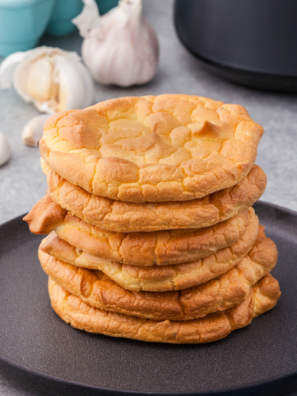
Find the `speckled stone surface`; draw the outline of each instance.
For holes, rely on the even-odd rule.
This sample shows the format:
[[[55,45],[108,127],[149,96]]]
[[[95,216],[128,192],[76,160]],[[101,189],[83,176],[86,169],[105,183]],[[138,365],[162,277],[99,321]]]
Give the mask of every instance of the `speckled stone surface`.
[[[129,89],[123,89],[115,87],[108,87],[96,84],[96,102],[119,96],[134,95],[143,95],[169,93],[181,93],[205,96],[228,103],[237,103],[246,107],[253,119],[265,127],[265,133],[259,146],[257,163],[263,168],[268,177],[268,186],[262,199],[297,211],[297,179],[296,175],[297,161],[296,149],[297,139],[297,96],[285,94],[257,91],[234,85],[218,78],[209,72],[194,58],[187,52],[177,39],[173,25],[172,0],[144,0],[144,14],[155,29],[159,37],[161,53],[159,70],[157,75],[152,82],[146,85]],[[10,142],[12,149],[12,156],[9,162],[0,168],[0,224],[29,210],[44,194],[46,190],[46,183],[45,178],[40,169],[38,149],[24,146],[21,140],[22,129],[27,122],[39,112],[31,105],[24,103],[14,90],[0,91],[0,131],[6,135]],[[39,45],[58,46],[67,50],[74,50],[80,52],[81,38],[76,34],[71,36],[58,39],[44,36]],[[0,373],[0,396],[37,395],[12,386],[8,381],[2,378]]]

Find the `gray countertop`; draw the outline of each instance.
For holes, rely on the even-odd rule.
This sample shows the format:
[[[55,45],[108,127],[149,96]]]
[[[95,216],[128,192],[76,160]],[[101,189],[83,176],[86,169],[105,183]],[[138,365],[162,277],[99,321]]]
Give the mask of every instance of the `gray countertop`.
[[[143,95],[167,93],[181,93],[205,96],[228,103],[237,103],[245,106],[253,119],[264,127],[265,133],[259,146],[257,162],[266,172],[268,179],[268,185],[262,199],[297,211],[297,180],[296,176],[297,162],[297,96],[293,95],[267,92],[254,90],[234,85],[219,78],[209,72],[193,57],[187,52],[177,39],[173,26],[173,0],[144,0],[144,14],[155,29],[159,37],[161,54],[159,70],[154,80],[147,85],[125,89],[103,86],[96,83],[96,102],[119,96],[134,95]],[[38,114],[37,110],[32,105],[24,103],[14,90],[0,91],[0,131],[4,133],[10,141],[12,149],[12,156],[9,162],[0,168],[0,224],[12,218],[29,211],[32,207],[46,192],[46,180],[40,169],[38,148],[30,148],[23,145],[21,135],[24,125],[34,116]],[[64,49],[80,52],[81,38],[76,34],[71,36],[58,39],[44,36],[39,45],[59,46]],[[36,396],[32,392],[28,393],[21,389],[15,387],[0,375],[0,396],[12,396],[25,395]]]

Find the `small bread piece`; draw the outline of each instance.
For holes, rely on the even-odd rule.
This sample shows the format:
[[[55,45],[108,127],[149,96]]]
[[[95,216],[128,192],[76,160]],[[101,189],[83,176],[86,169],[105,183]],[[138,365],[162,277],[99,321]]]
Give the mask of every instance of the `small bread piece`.
[[[258,144],[264,132],[263,128],[252,120],[242,106],[217,102],[207,98],[195,96],[166,94],[158,96],[134,97],[124,97],[105,101],[83,110],[64,111],[49,118],[44,128],[44,133],[39,145],[41,155],[49,166],[64,179],[96,195],[126,202],[152,202],[183,201],[197,199],[217,191],[233,186],[239,182],[248,174],[255,162]]]
[[[86,222],[107,230],[121,232],[151,231],[193,228],[203,228],[211,226],[234,216],[253,205],[262,195],[266,187],[267,179],[263,170],[255,164],[247,176],[238,184],[230,188],[219,191],[200,199],[182,202],[148,203],[133,203],[116,201],[91,194],[79,187],[68,182],[47,166],[42,161],[44,172],[47,173],[48,191],[53,201],[73,215],[78,217]]]
[[[232,269],[236,265],[247,255],[253,246],[257,238],[258,232],[258,219],[255,215],[250,222],[245,233],[242,238],[230,247],[225,248],[206,258],[189,263],[158,267],[158,266],[143,267],[126,265],[117,263],[94,256],[77,249],[58,237],[56,234],[50,234],[44,242],[40,245],[40,249],[44,252],[64,261],[74,265],[91,269],[99,269],[124,288],[133,291],[148,291],[159,292],[185,289],[197,285],[204,283],[221,275]]]
[[[248,256],[243,259],[236,267],[218,278],[198,286],[178,292],[165,292],[161,293],[145,292],[134,293],[126,290],[117,284],[102,272],[75,267],[49,255],[39,249],[39,259],[42,267],[48,276],[70,293],[79,297],[85,302],[94,307],[107,311],[116,312],[134,316],[156,320],[176,320],[180,321],[191,320],[205,316],[210,313],[225,310],[240,303],[248,296],[251,287],[255,285],[259,280],[273,269],[277,260],[277,250],[275,244],[268,238],[258,240]]]
[[[53,309],[61,319],[75,328],[89,332],[102,334],[117,337],[122,337],[151,342],[156,342],[180,344],[193,344],[206,343],[218,340],[224,338],[234,330],[244,327],[250,324],[253,318],[273,308],[281,295],[278,282],[269,274],[260,280],[250,291],[249,295],[242,303],[222,312],[210,314],[202,318],[188,321],[172,321],[168,320],[160,321],[145,319],[107,311],[92,307],[83,301],[78,297],[71,294],[49,278],[49,293]]]
[[[193,229],[152,232],[124,233],[118,233],[101,229],[87,223],[75,216],[68,215],[66,210],[53,203],[50,196],[46,196],[38,202],[24,220],[28,222],[31,232],[39,234],[45,234],[55,230],[59,237],[65,240],[72,245],[89,253],[106,259],[137,266],[168,265],[193,261],[210,255],[221,249],[232,245],[241,238],[245,231],[249,221],[255,214],[251,208],[226,221],[204,229]],[[60,216],[56,215],[59,211]]]

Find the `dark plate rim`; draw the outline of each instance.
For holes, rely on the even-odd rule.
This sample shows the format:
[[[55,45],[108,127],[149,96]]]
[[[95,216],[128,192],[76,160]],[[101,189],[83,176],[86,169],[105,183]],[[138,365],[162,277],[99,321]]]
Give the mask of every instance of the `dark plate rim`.
[[[252,392],[257,391],[260,387],[263,391],[264,387],[279,386],[283,382],[297,377],[297,369],[283,375],[271,377],[265,380],[252,383],[247,383],[237,387],[223,388],[219,390],[215,390],[198,392],[194,391],[186,392],[147,392],[127,390],[119,390],[95,386],[81,383],[64,379],[23,366],[5,357],[0,354],[0,361],[17,369],[28,374],[52,381],[56,383],[71,385],[77,387],[97,391],[107,392],[111,395],[125,395],[130,394],[142,396],[147,395],[151,395],[155,396],[160,395],[172,396],[193,395],[201,396],[216,395],[223,395],[234,394],[239,392],[248,391]],[[290,214],[295,217],[297,217],[297,212],[287,208],[271,203],[260,200],[257,203],[276,209],[283,211]],[[26,214],[23,214],[12,219],[0,225],[0,229],[10,224],[11,223],[22,219]]]

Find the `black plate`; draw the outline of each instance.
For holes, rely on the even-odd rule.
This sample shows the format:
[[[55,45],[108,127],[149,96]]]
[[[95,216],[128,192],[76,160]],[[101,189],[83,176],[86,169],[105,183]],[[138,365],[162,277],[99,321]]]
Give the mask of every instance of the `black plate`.
[[[42,389],[44,394],[82,395],[105,394],[111,395],[136,393],[141,394],[157,393],[211,395],[282,395],[297,388],[297,306],[296,302],[297,256],[297,213],[259,201],[255,206],[262,224],[267,225],[267,233],[277,244],[279,251],[279,262],[273,273],[279,281],[282,289],[282,296],[276,308],[257,319],[247,328],[236,331],[223,340],[212,344],[184,346],[148,343],[89,334],[74,329],[62,322],[51,309],[47,291],[47,278],[37,261],[37,248],[42,237],[30,234],[27,225],[18,217],[0,227],[0,352],[1,371],[28,388]]]

